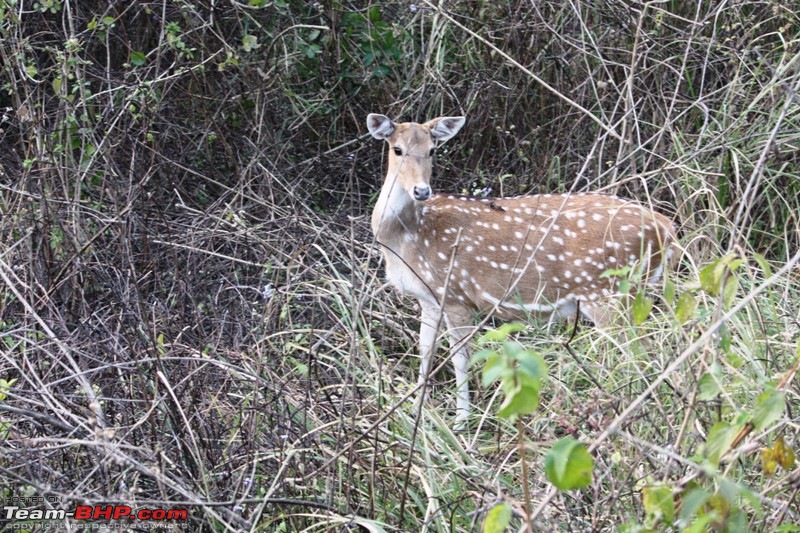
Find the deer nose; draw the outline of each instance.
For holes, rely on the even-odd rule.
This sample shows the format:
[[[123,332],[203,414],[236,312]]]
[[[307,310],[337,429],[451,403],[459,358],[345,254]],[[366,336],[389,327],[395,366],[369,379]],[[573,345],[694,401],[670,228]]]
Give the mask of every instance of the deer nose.
[[[431,197],[431,188],[426,185],[422,186],[415,186],[413,190],[413,195],[416,201],[424,201]]]

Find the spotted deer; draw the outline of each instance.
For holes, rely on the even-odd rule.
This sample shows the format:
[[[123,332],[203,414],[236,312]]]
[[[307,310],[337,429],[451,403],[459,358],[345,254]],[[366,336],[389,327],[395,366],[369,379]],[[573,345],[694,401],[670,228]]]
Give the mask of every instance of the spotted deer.
[[[466,336],[472,334],[474,315],[492,313],[505,320],[533,315],[565,319],[579,312],[599,327],[609,324],[613,317],[619,279],[603,273],[629,265],[638,267],[648,285],[658,282],[671,255],[670,244],[676,237],[672,223],[664,216],[633,201],[603,194],[550,194],[497,198],[433,194],[430,184],[435,147],[453,137],[464,126],[465,117],[440,117],[425,123],[395,123],[382,114],[368,114],[367,127],[373,137],[389,142],[387,175],[371,217],[372,230],[383,251],[387,280],[400,291],[418,299],[422,310],[419,343],[421,362],[419,383],[426,381],[437,342],[439,318],[444,319],[452,347],[462,346],[452,354],[457,384],[456,429],[462,429],[470,411]]]

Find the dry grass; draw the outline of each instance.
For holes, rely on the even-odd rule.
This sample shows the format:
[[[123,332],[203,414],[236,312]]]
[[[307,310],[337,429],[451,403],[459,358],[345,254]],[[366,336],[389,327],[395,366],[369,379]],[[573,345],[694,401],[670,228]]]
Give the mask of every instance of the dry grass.
[[[523,484],[528,486],[538,528],[563,531],[677,530],[706,519],[708,530],[774,531],[779,525],[798,524],[796,468],[765,476],[757,453],[781,436],[794,449],[797,432],[797,386],[790,372],[797,360],[800,133],[800,20],[779,2],[628,3],[520,2],[470,3],[268,2],[69,2],[40,0],[38,5],[0,2],[3,116],[0,134],[0,482],[0,498],[54,496],[56,509],[87,503],[190,509],[188,531],[479,531],[488,509],[504,500],[516,510],[512,527],[522,528]],[[385,166],[381,146],[365,138],[364,118],[370,111],[413,120],[463,112],[468,126],[438,155],[435,189],[509,194],[574,190],[609,190],[648,202],[680,223],[684,253],[676,279],[679,294],[690,290],[702,266],[732,251],[745,260],[731,307],[697,289],[698,308],[683,325],[675,320],[675,303],[655,293],[656,310],[644,324],[606,333],[582,328],[566,349],[572,326],[531,325],[518,339],[546,359],[550,372],[539,412],[523,421],[527,476],[520,465],[516,425],[494,416],[500,401],[494,389],[478,390],[479,410],[468,433],[452,434],[453,380],[443,357],[429,403],[416,402],[415,305],[384,287],[367,219]],[[584,491],[556,492],[544,477],[543,456],[558,438],[572,434],[590,446],[595,460],[594,483]],[[718,465],[708,459],[711,428],[722,421],[742,429],[760,394],[779,387],[787,407],[765,427],[755,425]],[[643,501],[642,488],[662,482],[684,503],[692,487],[713,494],[704,508],[667,527]],[[770,273],[754,254],[767,257]],[[720,390],[709,397],[709,380]]]

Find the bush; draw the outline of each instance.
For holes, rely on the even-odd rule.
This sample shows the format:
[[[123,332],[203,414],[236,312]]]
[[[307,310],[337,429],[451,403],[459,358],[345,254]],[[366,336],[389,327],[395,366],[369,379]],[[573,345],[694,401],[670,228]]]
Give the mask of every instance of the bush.
[[[798,14],[781,2],[628,3],[498,2],[302,2],[291,0],[132,2],[0,0],[2,142],[0,146],[0,338],[0,496],[57,498],[56,508],[117,503],[139,508],[188,508],[191,529],[285,531],[317,529],[472,531],[501,498],[519,510],[523,482],[531,490],[535,518],[545,529],[600,530],[626,524],[629,530],[690,526],[767,531],[800,520],[792,506],[792,481],[778,467],[794,447],[795,365],[799,182]],[[385,166],[380,146],[367,137],[363,121],[370,111],[417,122],[443,114],[468,116],[467,127],[439,154],[434,189],[470,193],[489,189],[496,195],[578,190],[612,191],[650,203],[680,223],[683,256],[673,299],[662,295],[651,317],[613,342],[591,330],[581,331],[570,348],[590,356],[579,365],[560,344],[570,328],[546,333],[530,327],[519,339],[548,361],[552,378],[542,391],[542,408],[524,422],[525,439],[518,441],[515,427],[494,417],[491,389],[476,401],[487,413],[473,436],[453,435],[448,428],[454,396],[441,375],[420,420],[403,401],[418,368],[399,354],[416,353],[412,303],[380,289],[380,265],[367,221]],[[566,433],[594,445],[593,494],[547,494],[543,446]],[[700,270],[723,259],[718,282],[736,277],[737,286],[714,296]],[[513,449],[524,441],[531,472],[523,477]],[[772,390],[789,408],[771,411],[758,398]],[[743,415],[764,409],[778,414],[762,427]],[[710,441],[725,452],[708,459]],[[599,438],[615,416],[615,433]],[[684,352],[698,335],[708,342]],[[763,471],[754,451],[766,449]],[[642,407],[618,418],[632,402]]]

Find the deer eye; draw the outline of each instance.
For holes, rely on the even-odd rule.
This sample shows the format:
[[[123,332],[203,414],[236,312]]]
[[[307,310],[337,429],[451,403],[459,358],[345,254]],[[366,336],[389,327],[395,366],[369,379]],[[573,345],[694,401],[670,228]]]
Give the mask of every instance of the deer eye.
[[[433,157],[435,153],[435,148],[431,148],[429,152],[429,157]]]
[[[394,147],[393,150],[395,154],[395,155],[400,156],[402,155],[402,151],[401,148],[397,147]]]

